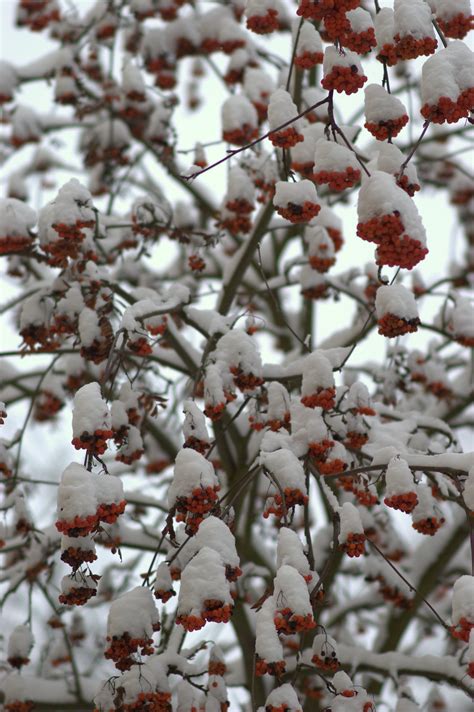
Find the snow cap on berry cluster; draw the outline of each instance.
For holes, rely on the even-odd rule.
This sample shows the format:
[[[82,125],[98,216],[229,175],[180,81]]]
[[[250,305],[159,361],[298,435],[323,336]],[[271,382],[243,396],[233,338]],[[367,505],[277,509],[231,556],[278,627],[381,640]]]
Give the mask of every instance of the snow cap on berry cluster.
[[[34,226],[36,222],[36,214],[34,210],[23,202],[14,198],[2,198],[0,201],[0,239],[7,237],[29,237],[29,232]]]
[[[334,377],[331,364],[324,354],[319,351],[315,351],[304,358],[302,370],[302,396],[308,396],[312,394],[318,389],[334,388]]]
[[[216,550],[204,546],[189,562],[182,573],[178,602],[178,616],[185,615],[200,617],[203,605],[206,600],[217,600],[225,604],[233,605],[233,600],[230,593],[229,584],[225,577],[225,568],[220,555]]]
[[[94,483],[95,477],[85,467],[78,463],[72,463],[63,471],[57,493],[57,505],[58,519],[61,521],[73,521],[77,516],[83,519],[95,515],[97,508],[97,501]]]
[[[107,405],[102,396],[99,384],[95,381],[80,388],[75,394],[74,399],[72,422],[73,438],[79,438],[84,433],[88,433],[92,435],[97,430],[111,430],[111,416]]]
[[[156,627],[159,622],[159,614],[151,591],[147,588],[142,586],[138,586],[113,601],[109,610],[107,622],[107,636],[111,638],[116,637],[121,637],[124,633],[128,633],[131,638],[143,638],[144,636],[151,638]]]
[[[432,14],[429,5],[423,0],[394,0],[394,25],[395,35],[399,34],[400,38],[407,36],[411,36],[417,39],[431,38],[434,39],[434,31],[431,19]]]
[[[308,588],[305,580],[292,565],[284,564],[278,568],[274,581],[274,597],[278,609],[290,608],[295,615],[304,617],[308,616],[312,617],[312,608],[309,596]]]
[[[297,55],[301,55],[305,52],[313,54],[323,54],[323,47],[321,38],[319,33],[311,22],[304,21],[300,31],[297,47]],[[300,22],[296,19],[292,34],[295,35]]]
[[[277,569],[286,564],[291,566],[299,572],[303,577],[310,576],[310,569],[308,560],[304,552],[302,543],[296,532],[289,528],[284,526],[279,530],[277,544]]]
[[[185,417],[183,427],[183,434],[186,442],[191,438],[196,439],[204,443],[209,443],[209,436],[204,415],[194,401],[188,400],[184,402],[183,410]]]
[[[186,498],[192,495],[193,491],[197,488],[201,488],[205,489],[209,487],[214,488],[219,484],[212,463],[207,460],[198,452],[189,448],[183,448],[178,453],[175,462],[173,479],[168,492],[168,503],[170,508],[174,506],[177,499],[182,497]]]
[[[305,139],[291,148],[291,156],[292,164],[314,163],[314,154],[316,147],[316,142],[320,139],[324,137],[324,123],[314,123],[301,129],[301,134]]]
[[[418,318],[418,311],[416,301],[413,292],[402,286],[403,285],[382,285],[377,289],[375,303],[377,316],[378,320],[387,314],[392,314],[408,321]]]
[[[27,625],[17,625],[11,633],[8,641],[7,654],[8,661],[13,665],[13,660],[22,661],[21,665],[25,664],[28,662],[30,651],[32,650],[34,643],[34,639],[30,627]],[[18,667],[18,665],[14,665],[14,667]]]
[[[319,200],[316,188],[312,181],[305,179],[298,182],[278,181],[275,187],[275,194],[273,199],[273,203],[276,207],[285,208],[291,204],[298,205],[302,205],[307,202],[318,204]]]
[[[229,171],[228,178],[228,184],[226,196],[226,203],[238,200],[245,200],[249,205],[253,205],[255,197],[255,188],[246,171],[244,171],[240,166],[235,166]]]
[[[368,167],[371,172],[375,170],[385,172],[397,177],[400,173],[402,165],[406,157],[402,152],[395,144],[384,141],[378,141],[375,147],[377,151],[376,158],[370,161]],[[403,176],[406,177],[408,184],[419,187],[419,181],[415,162],[410,162],[404,169]]]
[[[411,239],[418,240],[422,245],[426,245],[426,233],[414,202],[397,184],[394,177],[382,171],[377,171],[364,181],[359,192],[358,203],[358,220],[363,223],[368,221],[373,217],[393,214],[397,209],[404,227],[404,233],[408,234]]]
[[[133,63],[129,57],[127,57],[124,62],[122,70],[122,88],[127,95],[131,95],[131,98],[137,101],[139,97],[143,97],[143,101],[146,97],[146,86],[143,77],[139,68]]]
[[[473,87],[474,54],[463,41],[456,40],[449,43],[447,47],[439,51],[425,61],[422,68],[421,87],[421,94],[422,104],[435,105],[441,97],[447,97],[454,102],[458,100],[460,93]]]
[[[276,381],[270,383],[268,390],[268,396],[267,419],[268,421],[277,420],[283,421],[285,416],[290,411],[290,397],[288,391],[284,386]]]
[[[411,471],[406,460],[398,456],[396,456],[389,461],[385,477],[386,495],[388,497],[404,494],[408,492],[414,491],[415,487]]]
[[[377,123],[381,121],[394,120],[408,113],[403,103],[395,96],[387,92],[385,88],[377,84],[369,84],[365,89],[365,98],[364,100],[365,114],[367,122],[372,122]]]
[[[284,657],[282,645],[274,623],[274,618],[276,607],[274,596],[269,596],[264,602],[261,608],[257,613],[256,618],[256,640],[255,647],[256,653],[260,659],[268,663],[276,663],[282,661]]]
[[[256,129],[258,125],[258,117],[256,109],[247,97],[241,94],[230,96],[222,105],[221,112],[223,132],[230,132],[241,128],[246,124]]]
[[[251,102],[260,103],[265,99],[265,103],[268,104],[268,98],[275,89],[274,81],[270,75],[261,68],[247,66],[244,73],[243,88],[244,92]]]
[[[394,25],[394,10],[388,7],[383,7],[375,16],[374,22],[375,30],[375,34],[377,42],[377,51],[380,52],[384,45],[392,45],[394,41],[395,30]]]
[[[275,130],[281,125],[297,116],[298,112],[297,108],[290,94],[284,88],[279,88],[271,94],[268,112],[269,130]],[[289,125],[297,131],[302,130],[302,119],[297,119]]]
[[[335,172],[344,171],[348,168],[359,169],[360,167],[354,152],[350,150],[347,146],[323,138],[317,141],[314,158],[316,172],[323,171]]]
[[[54,207],[54,217],[53,222],[60,222],[69,225],[77,222],[75,221],[86,222],[95,221],[95,214],[92,208],[92,197],[90,191],[85,187],[75,178],[73,178],[63,185],[60,189],[53,203]]]
[[[341,67],[356,67],[358,74],[363,76],[364,73],[362,67],[358,54],[349,50],[345,50],[343,55],[332,44],[325,49],[323,68],[325,76],[331,73],[332,69],[336,66]]]
[[[0,61],[0,103],[5,103],[13,99],[15,89],[18,83],[18,77],[15,68],[8,62],[4,61]]]
[[[216,347],[215,354],[216,360],[220,361],[226,364],[230,367],[234,366],[238,367],[245,373],[260,378],[262,374],[262,364],[260,355],[255,342],[244,330],[234,329],[220,337]]]
[[[347,11],[346,17],[350,24],[350,29],[352,33],[358,34],[369,30],[374,27],[374,24],[370,12],[360,7]]]
[[[453,334],[455,338],[461,341],[462,339],[466,341],[466,345],[474,345],[474,305],[468,298],[462,297],[458,297],[454,305],[450,310],[447,316],[448,326],[448,330]]]
[[[344,544],[350,534],[363,534],[364,532],[363,526],[359,512],[353,504],[349,502],[345,502],[340,509],[339,513],[340,515],[340,532],[338,538],[339,544]]]
[[[462,618],[474,623],[474,576],[468,575],[463,575],[457,579],[454,584],[452,596],[452,620],[455,625],[459,623]]]
[[[236,549],[236,545],[234,536],[227,525],[220,519],[214,516],[208,516],[201,523],[197,532],[190,544],[195,551],[199,551],[205,547],[212,549],[219,554],[224,564],[233,568],[239,567],[240,560]]]
[[[274,477],[283,491],[287,488],[298,490],[306,494],[305,476],[303,466],[293,452],[287,449],[279,449],[272,452],[267,452],[261,451],[260,456],[260,462],[261,466],[267,469]]]
[[[303,712],[295,690],[290,683],[285,683],[271,691],[266,700],[264,709],[270,712],[278,712],[281,710],[285,710],[285,712]]]

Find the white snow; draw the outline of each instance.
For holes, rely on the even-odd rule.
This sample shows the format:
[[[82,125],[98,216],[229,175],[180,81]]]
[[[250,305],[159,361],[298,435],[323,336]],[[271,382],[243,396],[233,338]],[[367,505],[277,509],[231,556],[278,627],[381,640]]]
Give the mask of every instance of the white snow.
[[[289,683],[285,683],[271,691],[266,700],[265,706],[265,710],[285,710],[285,712],[302,712],[302,708],[299,702],[295,689]]]
[[[397,185],[394,177],[382,171],[375,171],[363,183],[358,195],[358,217],[360,222],[364,223],[375,217],[392,214],[395,210],[399,211],[401,220],[404,226],[404,233],[408,234],[412,239],[420,241],[422,245],[426,245],[426,233],[414,202],[403,189]]]
[[[205,443],[209,443],[210,440],[207,428],[205,417],[194,401],[186,400],[183,406],[183,411],[185,415],[183,426],[183,434],[186,442],[187,438],[193,437]]]
[[[309,396],[315,393],[319,389],[334,388],[334,378],[331,364],[324,354],[319,351],[315,351],[306,357],[303,362],[302,373],[302,388],[301,390],[302,396]]]
[[[340,532],[338,538],[339,544],[344,544],[347,540],[349,534],[363,534],[364,530],[359,512],[353,504],[349,502],[345,502],[340,509],[339,513],[340,515]]]
[[[213,549],[204,546],[186,566],[182,573],[178,601],[177,615],[189,615],[200,617],[204,602],[208,599],[217,600],[225,604],[233,605],[233,600],[230,593],[229,584],[225,577],[225,569],[220,555]]]
[[[7,658],[17,658],[28,659],[29,655],[34,643],[34,639],[29,625],[17,625],[13,630],[9,637],[7,651]]]
[[[200,525],[198,530],[191,543],[197,551],[207,547],[217,552],[221,557],[223,564],[235,568],[239,566],[240,560],[236,548],[236,544],[234,536],[227,525],[220,519],[214,516],[207,516]]]
[[[370,123],[377,123],[381,121],[393,120],[402,117],[408,113],[404,105],[396,96],[389,94],[385,88],[378,84],[369,84],[365,89],[365,95],[364,104],[366,121]]]
[[[110,637],[121,637],[124,633],[128,633],[131,638],[151,638],[153,635],[153,626],[159,623],[159,615],[154,598],[150,590],[143,586],[138,586],[113,601],[110,606],[107,621],[107,635]]]
[[[474,622],[474,576],[470,575],[462,575],[454,582],[452,597],[452,620],[454,625],[458,624],[462,618],[466,618],[470,622]]]
[[[286,488],[300,490],[303,494],[307,494],[306,489],[304,469],[301,463],[291,450],[281,449],[270,452],[260,452],[260,462],[262,466],[268,470],[278,483],[282,490]]]
[[[275,188],[275,194],[273,200],[273,204],[277,207],[286,208],[289,204],[302,205],[306,202],[310,202],[315,204],[319,203],[316,187],[312,181],[304,179],[298,182],[282,181],[277,181]]]
[[[418,319],[418,310],[415,298],[413,292],[398,284],[392,285],[382,285],[377,289],[375,302],[377,318],[380,319],[387,314],[392,314],[406,320]]]
[[[276,607],[274,596],[269,596],[264,602],[261,608],[257,613],[256,618],[256,637],[255,650],[260,659],[268,663],[275,663],[283,660],[283,648],[274,623],[274,618]]]
[[[191,496],[194,489],[199,488],[215,487],[219,484],[212,463],[207,460],[198,452],[189,448],[183,448],[178,453],[175,462],[173,480],[168,491],[168,503],[170,507],[174,506],[178,498]]]
[[[279,88],[271,94],[268,110],[268,121],[270,130],[275,130],[281,125],[297,116],[298,110],[289,93],[284,88]],[[301,119],[297,119],[291,123],[291,127],[298,131],[303,127]]]
[[[308,560],[304,552],[302,543],[297,534],[291,529],[284,526],[279,530],[277,544],[277,568],[287,564],[291,566],[299,572],[304,577],[310,575],[310,569]]]
[[[242,95],[234,95],[225,100],[221,108],[221,112],[223,131],[228,132],[242,128],[245,124],[257,129],[258,123],[258,117],[256,109],[247,97]]]
[[[329,75],[334,67],[351,67],[355,66],[357,69],[357,74],[364,77],[364,72],[361,64],[359,55],[351,50],[345,49],[342,55],[332,44],[325,49],[323,65],[324,75],[325,76]]]
[[[2,198],[0,201],[0,238],[7,237],[29,237],[29,231],[34,227],[36,221],[36,215],[35,211],[23,202],[14,198]]]
[[[406,461],[402,458],[398,456],[391,459],[388,465],[385,477],[386,489],[386,496],[389,497],[400,495],[415,491],[415,485],[413,480],[413,476]]]
[[[431,10],[428,4],[423,0],[394,0],[394,28],[395,34],[399,34],[401,39],[406,36],[411,36],[417,39],[434,38],[434,30],[431,21]]]
[[[103,400],[99,384],[95,381],[80,388],[76,393],[74,397],[74,401],[72,421],[73,435],[74,438],[79,437],[84,433],[92,434],[97,430],[111,430],[111,417],[106,402]]]

